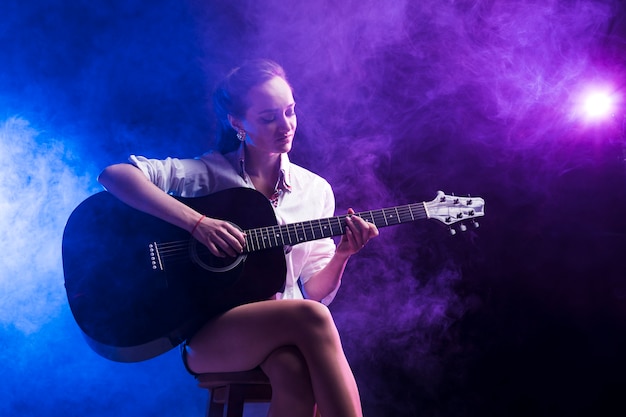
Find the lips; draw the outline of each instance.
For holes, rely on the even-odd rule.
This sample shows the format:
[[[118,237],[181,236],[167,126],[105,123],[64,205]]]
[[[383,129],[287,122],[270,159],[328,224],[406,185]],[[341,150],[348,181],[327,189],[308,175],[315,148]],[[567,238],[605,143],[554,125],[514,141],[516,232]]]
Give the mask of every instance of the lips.
[[[280,142],[288,142],[293,139],[293,135],[289,135],[285,136],[281,136],[277,138],[277,141]]]

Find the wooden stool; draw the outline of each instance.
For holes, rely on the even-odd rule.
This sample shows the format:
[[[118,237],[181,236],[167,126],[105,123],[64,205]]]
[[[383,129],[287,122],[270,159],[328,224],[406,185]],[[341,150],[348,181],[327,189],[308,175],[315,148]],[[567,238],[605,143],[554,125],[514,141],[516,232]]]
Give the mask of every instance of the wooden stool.
[[[244,403],[267,403],[271,401],[272,391],[268,377],[263,372],[259,367],[249,371],[238,372],[210,373],[200,374],[196,376],[199,387],[209,390],[209,396],[206,413],[206,417],[243,417]],[[322,417],[318,409],[316,411],[315,417]]]
[[[250,371],[200,374],[196,376],[199,387],[204,388],[209,390],[209,397],[206,414],[206,417],[243,417],[244,404],[254,402],[270,402],[272,393],[271,386],[268,378],[259,367]]]

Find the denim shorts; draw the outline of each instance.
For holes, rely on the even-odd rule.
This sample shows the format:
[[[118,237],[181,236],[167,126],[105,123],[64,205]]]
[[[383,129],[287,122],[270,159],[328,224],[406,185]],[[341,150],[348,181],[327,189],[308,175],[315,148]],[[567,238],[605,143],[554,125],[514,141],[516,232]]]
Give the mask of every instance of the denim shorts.
[[[181,355],[184,366],[188,373],[189,373],[194,376],[197,376],[198,374],[192,371],[189,366],[188,364],[187,357],[188,354],[187,349],[187,340],[180,345]]]

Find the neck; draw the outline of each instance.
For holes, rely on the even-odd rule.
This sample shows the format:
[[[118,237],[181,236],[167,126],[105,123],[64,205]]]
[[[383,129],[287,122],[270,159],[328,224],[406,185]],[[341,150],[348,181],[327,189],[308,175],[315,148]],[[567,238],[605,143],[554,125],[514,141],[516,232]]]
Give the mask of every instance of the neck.
[[[249,175],[252,176],[264,178],[271,178],[276,177],[280,164],[281,154],[277,153],[274,154],[262,153],[257,152],[253,147],[246,146],[245,150],[246,170]]]

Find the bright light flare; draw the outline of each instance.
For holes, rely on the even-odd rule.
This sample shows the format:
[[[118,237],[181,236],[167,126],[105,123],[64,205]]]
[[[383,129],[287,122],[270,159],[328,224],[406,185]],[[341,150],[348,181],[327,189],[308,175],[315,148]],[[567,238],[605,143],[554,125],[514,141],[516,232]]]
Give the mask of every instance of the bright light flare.
[[[614,87],[606,85],[590,85],[586,89],[579,91],[574,114],[576,118],[589,123],[600,123],[608,120],[614,118],[616,112],[620,111],[620,106],[621,98],[619,93]]]
[[[604,118],[609,116],[613,113],[614,107],[614,101],[611,95],[605,92],[596,91],[596,92],[589,93],[584,101],[584,111],[587,118],[594,119]]]

